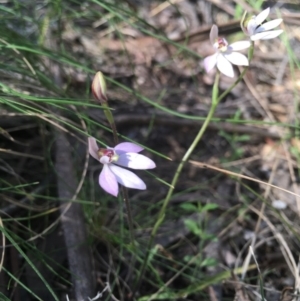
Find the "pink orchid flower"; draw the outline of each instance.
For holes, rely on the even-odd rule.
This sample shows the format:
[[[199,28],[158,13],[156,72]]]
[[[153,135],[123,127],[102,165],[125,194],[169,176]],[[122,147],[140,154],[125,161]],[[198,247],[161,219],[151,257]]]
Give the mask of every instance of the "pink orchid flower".
[[[242,29],[246,35],[250,36],[251,41],[272,39],[280,35],[283,31],[284,30],[271,30],[273,29],[278,26],[279,26],[282,21],[282,19],[276,19],[262,24],[266,19],[268,16],[270,12],[270,8],[267,8],[260,13],[256,16],[254,16],[249,20],[245,22],[242,22],[246,25],[242,25]]]
[[[237,65],[248,66],[249,64],[247,57],[240,53],[234,51],[242,50],[248,48],[252,44],[248,41],[242,41],[236,42],[228,46],[228,42],[223,38],[218,37],[218,27],[215,25],[213,25],[210,32],[210,39],[211,43],[215,49],[215,54],[209,56],[204,59],[204,67],[207,72],[211,71],[217,65],[218,70],[222,73],[229,77],[234,77],[234,73],[233,69],[232,64]]]
[[[99,177],[99,184],[105,191],[114,196],[117,196],[119,191],[118,183],[126,187],[142,190],[146,190],[146,184],[136,175],[132,172],[119,166],[122,166],[134,169],[144,170],[145,169],[152,169],[156,167],[155,163],[150,159],[145,156],[137,153],[143,150],[143,148],[135,144],[128,142],[121,143],[112,148],[109,147],[105,148],[99,148],[94,137],[89,137],[88,140],[90,155],[104,165]]]

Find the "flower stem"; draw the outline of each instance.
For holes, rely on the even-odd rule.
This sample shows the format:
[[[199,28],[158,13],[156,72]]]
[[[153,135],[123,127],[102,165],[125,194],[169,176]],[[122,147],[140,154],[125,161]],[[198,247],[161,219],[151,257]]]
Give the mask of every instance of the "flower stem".
[[[203,124],[194,140],[186,152],[178,166],[173,178],[172,182],[167,195],[159,212],[157,220],[151,232],[150,239],[148,243],[146,256],[142,266],[140,274],[138,279],[133,289],[132,296],[134,297],[135,293],[139,287],[145,271],[148,261],[150,253],[151,247],[157,232],[165,217],[166,209],[169,203],[182,170],[185,164],[202,138],[214,114],[217,107],[220,102],[227,94],[231,92],[234,87],[242,80],[245,74],[248,69],[248,66],[246,66],[236,81],[225,91],[219,96],[219,90],[218,88],[219,84],[220,74],[218,70],[213,87],[212,92],[212,104],[207,116]],[[252,42],[251,46],[248,53],[248,57],[249,63],[252,59],[254,50],[254,42]]]
[[[164,218],[165,214],[166,208],[171,198],[179,177],[184,166],[187,161],[198,144],[206,130],[214,114],[218,104],[218,97],[217,99],[218,93],[219,73],[217,73],[212,95],[212,104],[207,116],[203,124],[194,140],[186,152],[178,166],[172,181],[167,195],[160,210],[158,218],[156,224],[155,224],[151,233],[151,241],[155,237],[157,230],[161,224]]]
[[[122,190],[123,200],[124,200],[127,213],[128,229],[129,227],[130,237],[130,241],[134,251],[135,249],[134,230],[131,209],[129,201],[128,192],[127,188],[123,186],[122,187],[121,192]],[[116,145],[119,143],[118,135],[116,125],[112,114],[110,110],[104,110],[105,116],[106,116],[112,130],[114,141]]]
[[[218,71],[215,81],[212,92],[212,104],[207,116],[203,124],[194,140],[186,152],[178,166],[173,178],[172,182],[167,195],[159,212],[157,220],[152,230],[149,242],[147,248],[147,254],[142,266],[140,275],[138,280],[133,290],[133,296],[139,286],[145,270],[146,266],[148,262],[150,251],[152,245],[158,229],[163,221],[165,216],[165,212],[171,198],[176,185],[182,170],[185,164],[188,160],[194,150],[203,136],[214,114],[218,104],[221,99],[222,98],[218,98],[218,87],[220,74]]]
[[[126,208],[127,214],[128,223],[130,235],[130,239],[133,247],[135,247],[134,238],[133,224],[133,220],[130,206],[128,194],[128,191],[126,187],[122,186],[122,193]]]
[[[114,122],[112,122],[111,124],[110,122],[110,127],[111,127],[114,139],[114,143],[117,145],[119,142],[117,131],[117,130],[116,126]]]

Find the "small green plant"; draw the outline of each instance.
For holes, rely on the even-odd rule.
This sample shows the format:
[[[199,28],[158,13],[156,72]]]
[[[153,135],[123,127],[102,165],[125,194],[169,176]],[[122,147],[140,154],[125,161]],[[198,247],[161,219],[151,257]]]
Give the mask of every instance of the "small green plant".
[[[214,203],[208,203],[203,205],[198,201],[197,205],[189,203],[185,203],[180,206],[182,209],[191,213],[195,213],[197,214],[195,218],[188,218],[183,221],[187,229],[197,237],[199,238],[199,249],[202,250],[205,244],[206,244],[210,241],[217,241],[217,237],[213,234],[209,233],[209,232],[206,226],[206,222],[205,215],[210,211],[212,211],[218,208],[218,205]],[[213,258],[202,258],[202,256],[198,256],[193,262],[195,264],[200,267],[211,266],[216,265],[216,260]],[[194,256],[190,255],[186,255],[184,258],[184,261],[187,262],[191,261]]]

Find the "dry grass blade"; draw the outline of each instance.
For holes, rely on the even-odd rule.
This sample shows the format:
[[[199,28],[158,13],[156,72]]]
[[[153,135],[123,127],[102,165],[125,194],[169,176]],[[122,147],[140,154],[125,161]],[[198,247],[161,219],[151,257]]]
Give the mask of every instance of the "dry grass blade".
[[[178,4],[179,3],[185,0],[169,0],[171,1],[166,1],[160,4],[156,7],[151,10],[150,15],[152,17],[153,17],[158,14],[162,12],[163,10],[172,5]]]
[[[280,248],[284,257],[285,257],[287,265],[289,266],[291,272],[297,281],[298,277],[299,279],[298,272],[298,268],[291,250],[288,243],[286,241],[283,236],[276,228],[266,216],[260,214],[262,213],[250,204],[249,208],[264,220],[272,231],[277,240],[280,245]]]
[[[290,287],[285,287],[282,291],[280,298],[280,300],[278,301],[294,301],[298,300],[298,297],[294,295],[294,288]]]
[[[15,48],[12,47],[12,50],[18,55],[22,57],[22,59],[28,67],[32,74],[35,75],[36,75],[36,73],[34,69],[27,59]],[[4,40],[2,39],[0,39],[0,43],[1,42],[6,45],[8,46],[12,46]]]
[[[0,148],[0,152],[12,154],[19,156],[31,158],[38,160],[44,160],[44,158],[39,156],[28,154],[26,154],[10,150],[6,149],[4,149]]]
[[[250,248],[250,250],[245,260],[245,264],[244,265],[245,269],[242,278],[243,280],[247,269],[247,265],[249,265],[251,257],[251,254],[255,259],[254,255],[253,250],[255,246],[256,241],[261,224],[261,217],[264,213],[265,207],[266,207],[266,203],[264,201],[261,206],[260,213],[258,220],[255,227],[255,235],[253,236]],[[276,171],[278,166],[278,157],[277,159],[276,157],[275,162],[272,167],[272,171],[270,176],[269,179],[268,184],[272,183]],[[266,188],[264,195],[264,199],[266,199],[268,196],[271,190],[271,186],[268,185]]]
[[[226,170],[213,166],[208,164],[190,160],[189,162],[194,165],[200,168],[206,168],[218,171],[222,173],[226,174],[240,178],[249,180],[255,182],[275,188],[290,194],[295,196],[300,197],[300,195],[296,193],[290,191],[286,189],[284,189],[278,186],[250,177],[240,174]]]

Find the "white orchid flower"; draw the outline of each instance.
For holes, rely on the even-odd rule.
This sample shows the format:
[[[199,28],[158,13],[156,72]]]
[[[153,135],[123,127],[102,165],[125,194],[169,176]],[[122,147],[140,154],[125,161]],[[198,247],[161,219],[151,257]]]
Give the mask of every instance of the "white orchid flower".
[[[128,142],[124,142],[117,145],[113,148],[100,148],[97,146],[96,139],[89,136],[88,141],[90,155],[104,165],[99,177],[99,184],[105,191],[114,196],[117,196],[119,191],[118,183],[126,187],[142,190],[146,190],[146,184],[136,175],[132,172],[119,166],[122,166],[134,169],[151,169],[156,167],[155,163],[150,159],[145,156],[137,153],[143,150],[143,148],[135,144]]]
[[[236,42],[228,46],[226,39],[218,37],[218,27],[215,25],[213,25],[210,32],[210,40],[212,44],[215,49],[215,54],[209,56],[204,59],[204,67],[206,72],[210,72],[217,65],[218,70],[222,73],[229,77],[234,77],[234,73],[232,65],[233,64],[235,65],[248,66],[249,64],[247,57],[244,55],[234,51],[237,51],[249,48],[251,44],[250,41],[242,41]]]
[[[242,29],[246,35],[250,36],[251,41],[272,39],[280,35],[283,31],[284,30],[271,30],[273,29],[281,24],[282,20],[283,19],[277,19],[267,22],[263,24],[270,12],[270,8],[267,8],[260,13],[256,16],[254,16],[249,20],[245,22],[242,22]]]

